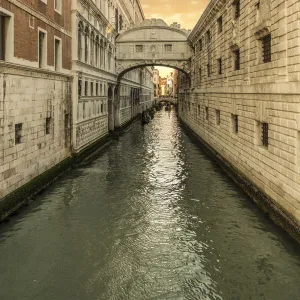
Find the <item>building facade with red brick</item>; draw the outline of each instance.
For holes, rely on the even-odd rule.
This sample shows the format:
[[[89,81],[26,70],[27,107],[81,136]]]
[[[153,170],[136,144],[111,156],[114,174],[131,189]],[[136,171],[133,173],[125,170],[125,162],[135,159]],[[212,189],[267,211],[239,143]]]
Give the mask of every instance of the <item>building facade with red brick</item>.
[[[71,152],[71,79],[71,0],[0,0],[0,198],[4,197],[22,186],[42,173],[50,169],[69,156]]]

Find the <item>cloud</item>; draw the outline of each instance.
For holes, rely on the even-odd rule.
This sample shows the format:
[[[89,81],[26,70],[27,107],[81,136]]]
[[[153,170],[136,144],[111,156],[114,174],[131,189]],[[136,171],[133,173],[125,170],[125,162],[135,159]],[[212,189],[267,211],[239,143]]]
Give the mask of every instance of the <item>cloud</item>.
[[[142,7],[144,9],[148,9],[150,7],[149,4],[143,4]]]
[[[199,4],[199,1],[197,0],[192,0],[191,3],[191,5],[195,5]]]

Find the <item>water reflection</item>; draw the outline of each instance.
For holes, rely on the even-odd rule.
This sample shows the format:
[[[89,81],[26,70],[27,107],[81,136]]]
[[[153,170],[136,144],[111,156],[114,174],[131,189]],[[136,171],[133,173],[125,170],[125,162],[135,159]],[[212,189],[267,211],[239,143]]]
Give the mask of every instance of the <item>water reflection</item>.
[[[0,299],[102,299],[273,299],[298,299],[300,294],[299,276],[300,272],[299,247],[293,243],[265,217],[253,204],[188,138],[180,129],[175,113],[161,112],[156,115],[154,120],[143,128],[137,123],[98,159],[88,167],[73,170],[52,186],[19,215],[0,227]]]

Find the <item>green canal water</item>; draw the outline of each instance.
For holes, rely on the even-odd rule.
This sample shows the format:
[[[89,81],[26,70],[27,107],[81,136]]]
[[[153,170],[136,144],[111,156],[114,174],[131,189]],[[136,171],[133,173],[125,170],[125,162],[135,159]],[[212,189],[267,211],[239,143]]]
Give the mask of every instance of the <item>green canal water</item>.
[[[300,299],[300,248],[282,231],[260,212],[248,197],[225,176],[215,164],[188,137],[181,129],[175,114],[162,111],[157,114],[151,123],[143,127],[137,122],[89,166],[72,170],[55,183],[16,216],[10,218],[9,222],[0,225],[0,300],[62,300],[189,299],[267,299],[271,300]]]

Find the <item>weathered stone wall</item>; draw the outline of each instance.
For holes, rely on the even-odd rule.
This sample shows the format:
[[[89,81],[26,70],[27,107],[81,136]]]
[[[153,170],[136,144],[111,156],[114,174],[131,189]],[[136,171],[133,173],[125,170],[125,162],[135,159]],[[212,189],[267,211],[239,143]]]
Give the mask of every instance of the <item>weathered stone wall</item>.
[[[0,198],[14,191],[45,171],[59,163],[71,154],[70,146],[71,128],[71,86],[68,77],[58,76],[40,71],[24,70],[16,69],[2,64],[0,67]]]
[[[239,172],[271,198],[278,207],[289,214],[290,218],[300,223],[300,83],[299,79],[300,41],[299,0],[260,1],[260,7],[256,6],[257,1],[241,1],[239,18],[234,19],[234,1],[212,1],[190,36],[195,49],[195,54],[192,59],[191,89],[186,78],[180,73],[179,116],[191,128],[208,144],[220,154]],[[263,62],[262,37],[271,33],[271,62]],[[262,122],[267,124],[268,145],[263,145]],[[238,48],[240,52],[240,69],[235,71],[235,52]],[[222,31],[220,32],[217,19],[222,17]],[[208,30],[211,36],[210,42],[206,41]],[[202,40],[202,47],[200,50],[200,40]]]

